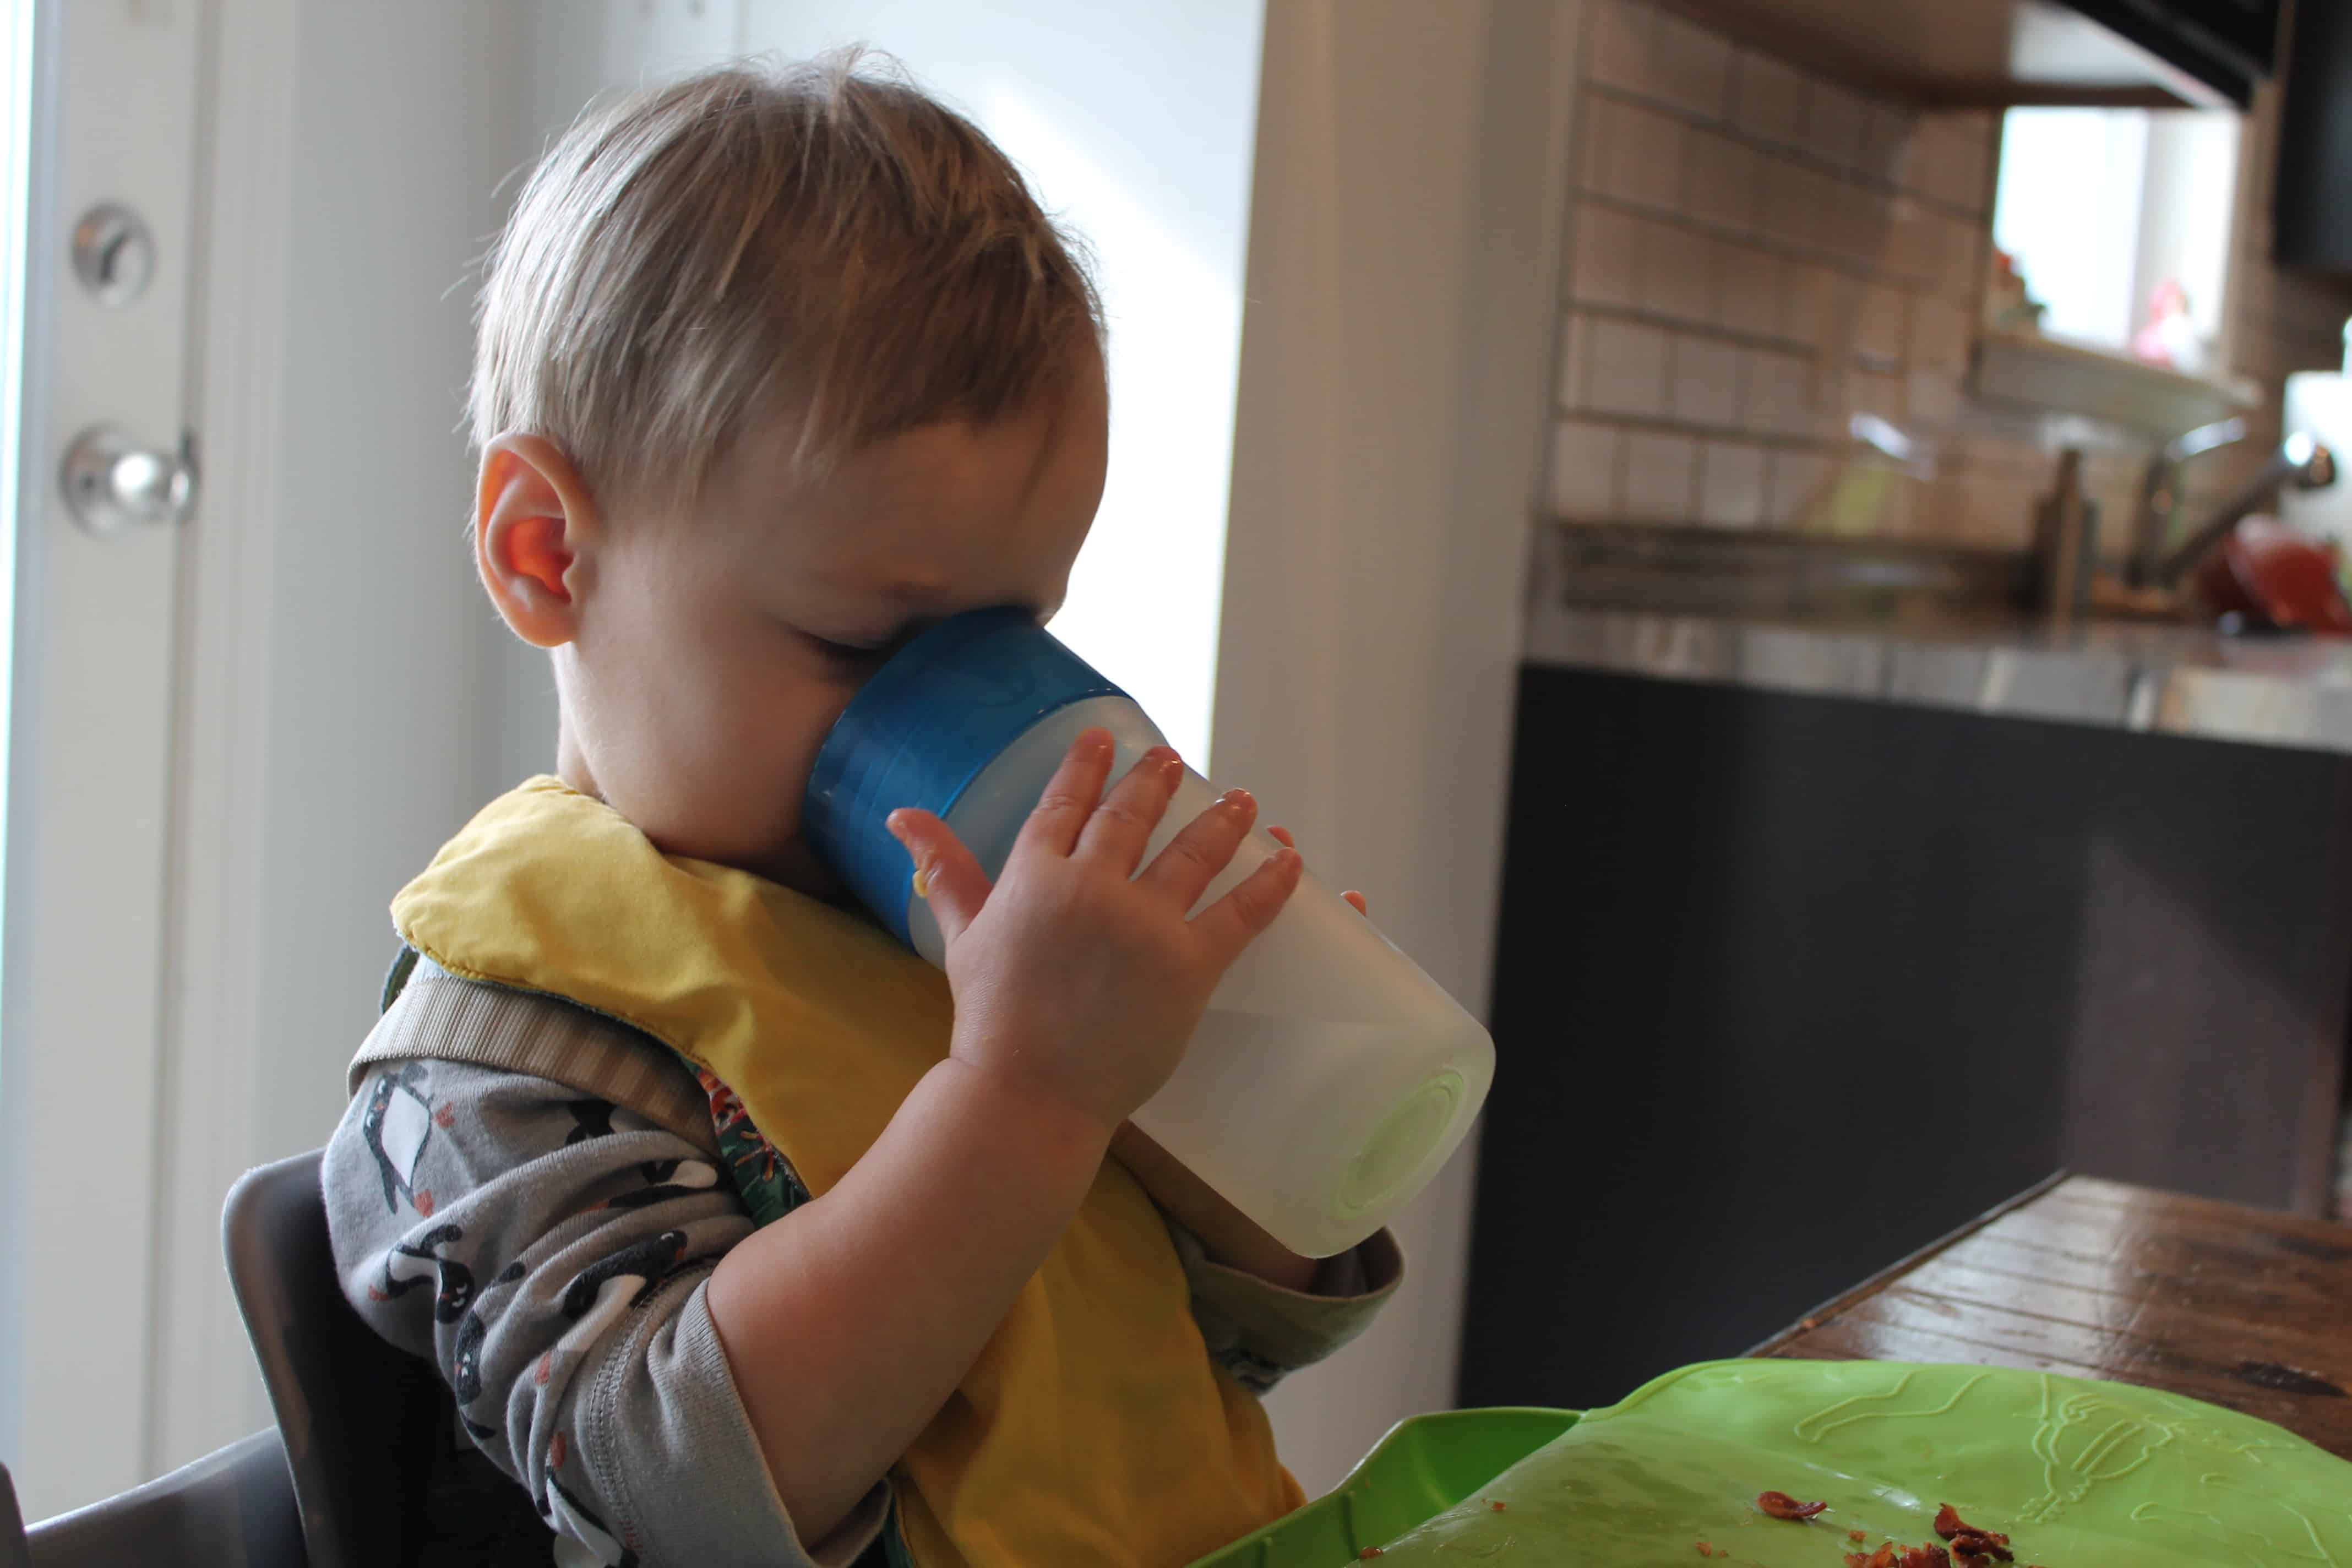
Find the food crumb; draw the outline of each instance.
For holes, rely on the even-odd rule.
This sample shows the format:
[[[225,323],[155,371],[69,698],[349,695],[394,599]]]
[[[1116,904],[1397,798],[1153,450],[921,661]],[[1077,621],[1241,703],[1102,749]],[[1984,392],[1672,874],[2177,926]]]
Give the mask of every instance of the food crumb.
[[[1711,1558],[1715,1552],[1709,1542],[1700,1541],[1696,1543],[1697,1553],[1704,1558]]]
[[[1853,1542],[1861,1542],[1867,1539],[1866,1532],[1860,1530],[1854,1530],[1848,1532],[1848,1539]]]
[[[1504,1500],[1493,1500],[1490,1504],[1492,1510],[1497,1512],[1506,1511],[1507,1505]]]
[[[1769,1490],[1758,1494],[1754,1505],[1761,1511],[1773,1518],[1794,1521],[1808,1521],[1827,1510],[1828,1505],[1825,1501],[1801,1502],[1785,1493],[1775,1490]]]
[[[1370,1561],[1384,1556],[1384,1549],[1378,1546],[1366,1546],[1358,1554],[1360,1561]]]

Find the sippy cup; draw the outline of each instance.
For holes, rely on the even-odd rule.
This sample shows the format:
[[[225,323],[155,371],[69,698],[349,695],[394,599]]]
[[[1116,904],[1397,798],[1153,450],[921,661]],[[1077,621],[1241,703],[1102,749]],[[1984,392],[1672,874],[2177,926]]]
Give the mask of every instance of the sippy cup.
[[[1276,919],[1227,970],[1171,1080],[1134,1115],[1137,1127],[1285,1246],[1309,1258],[1338,1255],[1371,1235],[1425,1185],[1466,1134],[1492,1080],[1494,1051],[1486,1030],[1364,917],[1307,874]],[[931,810],[957,834],[992,880],[999,877],[1024,822],[1077,734],[1098,725],[1115,738],[1114,781],[1165,738],[1133,700],[1017,608],[965,613],[923,631],[881,666],[834,725],[816,759],[803,814],[807,837],[881,923],[934,964],[944,964],[944,942],[927,902],[914,895],[910,858],[884,825],[891,810]],[[1218,792],[1189,767],[1140,861],[1145,866]],[[1195,908],[1212,903],[1281,847],[1268,834],[1253,830]]]

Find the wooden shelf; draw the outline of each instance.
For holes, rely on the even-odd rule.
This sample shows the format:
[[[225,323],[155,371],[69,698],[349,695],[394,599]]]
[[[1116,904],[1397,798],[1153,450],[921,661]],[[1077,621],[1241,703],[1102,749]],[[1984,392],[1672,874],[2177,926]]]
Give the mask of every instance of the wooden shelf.
[[[2073,415],[2131,427],[2167,439],[2260,405],[2260,389],[2244,379],[2221,380],[2168,370],[2104,348],[2034,334],[1989,332],[1978,341],[1970,382],[1970,393],[1983,404],[2042,414]]]

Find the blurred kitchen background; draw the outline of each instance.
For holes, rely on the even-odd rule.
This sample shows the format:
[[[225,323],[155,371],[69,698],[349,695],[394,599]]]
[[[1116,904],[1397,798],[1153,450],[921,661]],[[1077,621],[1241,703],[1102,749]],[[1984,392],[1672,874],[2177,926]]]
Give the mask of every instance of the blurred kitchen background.
[[[870,42],[973,114],[1096,247],[1113,332],[1110,489],[1058,632],[1135,693],[1197,763],[1252,788],[1429,972],[1493,1022],[1502,1064],[1484,1132],[1407,1217],[1408,1287],[1361,1344],[1273,1396],[1284,1450],[1311,1491],[1329,1486],[1393,1419],[1454,1403],[1602,1404],[1664,1366],[1740,1349],[2060,1165],[2318,1214],[2335,1206],[2352,972],[2352,646],[2319,634],[2342,592],[2321,542],[2352,530],[2352,483],[2328,485],[2352,258],[2352,26],[2320,0],[1032,0],[985,7],[924,0],[16,0],[9,28],[15,515],[0,1092],[0,1448],[35,1519],[127,1487],[268,1422],[217,1256],[219,1199],[242,1169],[324,1141],[392,948],[388,897],[483,800],[551,760],[551,685],[473,585],[464,536],[470,271],[536,153],[595,93],[736,54]],[[186,521],[93,533],[58,486],[64,456],[94,423],[120,426],[168,472],[188,431],[199,483]],[[121,290],[119,236],[108,202],[144,217],[152,279]]]

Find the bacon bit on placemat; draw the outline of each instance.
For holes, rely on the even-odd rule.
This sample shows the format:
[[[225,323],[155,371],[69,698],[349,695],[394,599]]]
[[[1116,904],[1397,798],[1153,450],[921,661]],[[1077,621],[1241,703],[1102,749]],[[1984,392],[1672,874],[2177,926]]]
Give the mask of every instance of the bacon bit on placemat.
[[[1807,1521],[1827,1510],[1826,1501],[1802,1503],[1785,1493],[1775,1490],[1768,1490],[1759,1494],[1755,1500],[1758,1509],[1770,1517],[1785,1521]]]
[[[1961,1521],[1951,1505],[1944,1504],[1939,1509],[1934,1526],[1937,1534],[1950,1543],[1952,1556],[1961,1568],[1979,1568],[1990,1559],[2011,1563],[2015,1556],[2009,1547],[2010,1536],[1971,1526]]]

